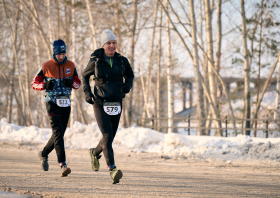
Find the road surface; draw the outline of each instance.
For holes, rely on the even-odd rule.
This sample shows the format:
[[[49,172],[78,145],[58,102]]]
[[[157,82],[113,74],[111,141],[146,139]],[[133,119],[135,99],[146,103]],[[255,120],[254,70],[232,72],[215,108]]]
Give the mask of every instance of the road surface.
[[[101,166],[100,171],[94,173],[91,169],[90,158],[87,150],[66,150],[67,160],[73,172],[67,177],[60,177],[60,169],[57,163],[55,152],[52,152],[49,157],[49,162],[50,166],[49,171],[45,172],[40,168],[40,162],[37,156],[37,152],[42,148],[42,145],[36,145],[0,142],[0,190],[5,191],[10,191],[33,197],[69,197],[73,198],[80,197],[84,198],[89,197],[201,197],[263,197],[280,197],[280,163],[275,161],[270,163],[254,161],[240,162],[232,162],[220,160],[209,160],[206,155],[203,159],[195,158],[169,157],[151,153],[126,153],[115,151],[115,156],[117,168],[121,169],[124,175],[119,184],[111,185],[111,179],[105,163],[104,156],[100,159]]]

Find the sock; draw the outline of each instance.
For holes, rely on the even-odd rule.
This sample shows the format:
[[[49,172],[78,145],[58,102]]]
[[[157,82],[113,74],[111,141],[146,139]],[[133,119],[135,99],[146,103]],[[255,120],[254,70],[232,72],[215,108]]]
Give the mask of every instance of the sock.
[[[67,164],[66,163],[65,161],[60,163],[59,164],[61,168],[63,166]]]
[[[108,166],[108,169],[109,171],[116,167],[115,165],[112,165]]]

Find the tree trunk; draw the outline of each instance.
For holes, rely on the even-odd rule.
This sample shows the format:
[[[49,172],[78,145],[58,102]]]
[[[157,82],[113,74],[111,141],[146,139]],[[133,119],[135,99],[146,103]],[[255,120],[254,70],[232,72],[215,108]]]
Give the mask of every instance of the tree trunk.
[[[169,24],[170,22],[168,16],[166,16],[166,28],[167,46],[167,55],[166,53],[167,60],[166,65],[167,63],[167,71],[166,69],[167,75],[167,92],[168,102],[167,106],[168,110],[167,109],[168,115],[168,133],[172,133],[174,129],[170,128],[173,126],[173,122],[172,117],[173,119],[172,101],[172,78],[171,69],[172,65],[171,60],[171,44],[170,31]],[[168,12],[168,0],[166,0],[166,8]]]
[[[276,90],[275,105],[274,119],[280,119],[280,96],[279,98],[280,92],[280,58],[278,61],[278,66],[277,79]]]
[[[200,75],[198,74],[199,70],[198,52],[197,47],[197,41],[196,34],[197,36],[196,29],[196,22],[194,10],[194,4],[193,0],[189,0],[189,4],[191,23],[192,38],[193,52],[193,64],[195,71],[195,79],[197,90],[198,99],[197,102],[197,108],[196,113],[197,111],[197,116],[198,120],[197,121],[197,127],[204,126],[203,120],[199,120],[202,119],[206,116],[203,113],[204,106],[203,105],[203,93],[203,89],[200,82]],[[198,128],[198,135],[205,135],[205,130],[200,128]]]
[[[13,50],[14,56],[15,54],[16,65],[18,70],[19,84],[20,90],[22,101],[22,113],[25,126],[27,126],[26,120],[25,117],[25,99],[24,95],[23,84],[21,72],[19,65],[19,61],[17,52],[16,47],[15,39],[14,34],[11,23],[7,14],[5,5],[4,0],[2,0],[3,10],[5,14],[9,28],[11,36]]]
[[[216,53],[215,64],[215,68],[218,73],[220,72],[220,64],[221,52],[222,34],[222,29],[221,14],[222,0],[218,0],[217,3],[217,36]],[[219,95],[221,101],[222,99],[222,94],[221,82],[220,84],[217,80],[217,77],[215,77],[215,81],[218,86],[219,87],[215,87],[215,88],[218,88],[218,91]],[[218,118],[220,118],[219,106],[217,103],[218,114]],[[222,137],[223,135],[223,131],[221,130],[220,129],[219,133]],[[221,127],[221,122],[220,120],[218,121],[219,127]],[[215,95],[216,97],[217,95],[217,89],[216,90]],[[213,3],[212,8],[214,4],[215,3]],[[214,2],[214,1],[215,0],[211,1]],[[217,101],[217,98],[216,99]]]
[[[24,34],[22,43],[23,49],[23,58],[24,58],[23,62],[26,74],[25,77],[25,82],[26,94],[26,98],[27,116],[27,120],[28,126],[31,126],[33,122],[31,116],[30,99],[30,90],[29,73],[29,69],[27,60],[27,55],[26,38]],[[24,32],[26,32],[25,23],[25,19],[23,14],[22,17],[22,28]]]
[[[16,62],[15,57],[15,53],[13,56],[12,63],[12,67],[10,71],[10,83],[8,92],[9,94],[9,99],[7,105],[7,122],[10,123],[12,122],[12,117],[13,101],[13,90],[14,82],[15,66]],[[14,36],[15,44],[17,39],[18,23],[15,23],[15,32]],[[18,21],[19,14],[18,13],[20,12],[17,12],[16,17]]]
[[[140,58],[139,61],[139,72],[141,84],[143,96],[144,106],[143,105],[142,117],[144,118],[147,112],[147,114],[148,118],[152,117],[149,115],[150,111],[145,111],[145,109],[148,109],[147,104],[148,106],[147,102],[148,104],[147,99],[147,97],[145,93],[146,93],[146,89],[142,72],[142,62]],[[144,124],[144,123],[145,122],[141,123]]]
[[[95,34],[96,34],[95,31],[95,27],[94,27],[92,18],[90,4],[89,5],[89,0],[84,0],[86,1],[86,5],[89,18],[89,23],[91,31],[91,46],[90,44],[91,48],[90,46],[92,52],[96,49],[97,49],[96,37]]]
[[[117,29],[116,27],[117,37],[117,43],[118,41],[117,50],[120,54],[121,52],[121,44],[122,42],[121,37],[122,39],[121,35],[121,31],[120,16],[120,11],[121,13],[120,6],[120,2],[117,0],[116,1],[116,23]]]
[[[206,119],[207,117],[207,120],[205,122],[205,127],[206,127],[205,131],[205,135],[210,135],[210,129],[207,128],[210,127],[211,123],[211,113],[208,107],[209,107],[209,102],[205,93],[205,90],[203,93],[203,97],[204,113]],[[207,56],[205,55],[203,55],[203,77],[208,89],[209,89],[208,71],[208,63]],[[197,35],[201,38],[200,39],[201,46],[203,49],[201,50],[205,51],[204,46],[203,29],[204,26],[203,23],[200,23],[200,34]],[[205,20],[205,18],[203,14],[203,0],[199,0],[200,14],[200,18]]]
[[[10,84],[8,94],[9,92],[9,97],[7,98],[9,98],[7,106],[7,122],[10,123],[11,123],[12,119],[12,112],[13,104],[12,106],[13,100],[13,86],[14,80],[15,64],[15,56],[13,55],[12,67],[10,73]]]
[[[146,82],[146,91],[145,96],[147,100],[147,104],[146,108],[147,116],[149,109],[147,107],[150,106],[150,96],[151,78],[151,74],[153,63],[153,51],[154,45],[155,29],[157,16],[158,2],[157,0],[155,2],[154,12],[153,25],[153,26],[151,38],[150,45],[150,53],[149,57],[148,72]],[[150,113],[149,113],[150,116],[152,114]],[[149,116],[148,118],[150,118]]]
[[[162,7],[160,7],[159,26],[159,28],[158,33],[159,31],[158,38],[158,48],[157,65],[157,79],[156,94],[157,92],[156,99],[156,117],[158,118],[162,117],[161,116],[161,111],[160,106],[161,108],[160,91],[160,85],[161,67],[161,56],[162,52],[161,45],[161,35],[162,17]],[[161,120],[159,119],[156,122],[157,126],[157,130],[160,131]]]
[[[279,60],[280,55],[280,51],[277,56],[276,60],[272,68],[268,77],[267,78],[265,84],[264,82],[264,87],[259,99],[258,103],[257,101],[256,109],[253,115],[253,119],[256,119],[258,111],[259,111],[260,105],[262,101],[262,99],[265,93],[266,89],[273,74]],[[254,122],[252,122],[251,127],[252,127]]]
[[[250,119],[250,73],[249,56],[247,46],[247,37],[246,20],[244,4],[244,0],[240,0],[241,6],[242,24],[242,36],[243,44],[244,62],[244,99],[245,119]],[[245,123],[245,128],[250,128],[250,120],[246,120]],[[246,130],[245,135],[250,135],[250,130]]]
[[[53,38],[52,23],[51,16],[50,5],[51,1],[50,0],[46,0],[47,2],[48,19],[48,28],[49,42],[50,48],[52,48]]]
[[[262,36],[263,20],[263,4],[264,0],[262,0],[261,3],[261,11],[260,16],[261,20],[260,25],[260,33],[259,50],[259,55],[258,53],[259,57],[258,70],[257,89],[257,102],[259,101],[259,97],[260,83],[260,77],[261,61],[261,50],[262,38],[263,40]],[[255,123],[255,128],[256,130],[254,132],[254,137],[258,136],[257,135],[257,120]],[[279,73],[280,70],[278,68],[277,82],[277,86],[279,86],[278,82],[279,78],[278,78],[280,74]],[[279,97],[279,92],[276,96],[276,98]],[[275,117],[274,117],[274,119],[279,119]],[[280,87],[278,87],[278,91],[279,89]],[[275,101],[279,102],[276,100],[275,100]],[[279,113],[278,116],[279,118]]]
[[[76,63],[75,50],[75,46],[76,48],[75,41],[75,11],[74,6],[75,0],[73,0],[71,1],[72,5],[71,12],[72,17],[71,25],[72,23],[71,29],[72,35],[72,62]],[[74,122],[77,118],[76,101],[76,94],[74,90],[72,90],[71,101],[71,108],[70,123],[70,127],[73,127]]]
[[[48,116],[46,112],[43,110],[45,109],[44,94],[42,93],[39,94],[39,98],[38,102],[39,100],[41,104],[40,113],[40,115],[41,119],[40,117],[41,122],[40,123],[40,127],[48,127],[49,125],[47,121],[48,120]],[[38,69],[41,69],[41,66],[40,55],[38,43],[37,36],[35,33],[33,36],[35,45],[36,53],[36,62]]]
[[[9,94],[8,98],[9,98],[7,105],[7,122],[10,123],[12,122],[12,118],[13,100],[14,96],[13,94],[14,84],[15,66],[16,62],[15,58],[15,54],[13,54],[12,65],[12,67],[10,71],[10,83],[8,92]],[[18,30],[19,24],[20,23],[16,22],[14,28],[14,38],[16,44],[17,42],[18,34]],[[17,9],[15,16],[15,20],[18,21],[19,21],[19,9]]]
[[[17,105],[17,110],[18,116],[17,114],[18,125],[21,125],[21,120],[23,120],[23,121],[27,127],[25,117],[20,106],[15,90],[13,86],[12,85],[12,90],[15,97],[15,98]],[[6,76],[5,75],[1,69],[0,71],[4,79],[7,83],[10,87],[11,85],[8,80]]]
[[[137,20],[137,6],[138,0],[134,0],[132,1],[133,9],[133,20],[132,25],[129,31],[130,31],[130,40],[129,55],[128,57],[133,71],[134,69],[134,63],[135,45],[135,39]],[[134,88],[132,87],[129,94],[127,95],[128,105],[124,105],[123,108],[122,119],[122,123],[123,127],[127,127],[128,124],[131,125],[132,119],[132,110],[133,92]],[[128,117],[128,122],[127,124],[126,116]],[[123,103],[127,102],[124,99]],[[127,111],[127,115],[124,114],[126,114]],[[125,109],[126,108],[128,109]]]
[[[235,120],[234,114],[230,100],[226,88],[225,84],[220,76],[214,67],[214,64],[211,60],[207,55],[204,50],[202,46],[197,43],[197,46],[200,48],[204,55],[207,59],[207,61],[211,63],[210,66],[222,85],[225,92],[226,97],[229,104],[232,120],[234,127],[235,128]],[[213,104],[209,101],[212,101],[212,99],[208,97],[210,96],[207,85],[210,83],[205,83],[203,78],[201,79],[204,92],[205,96],[206,96],[210,106],[212,110],[213,111],[217,112],[216,107],[213,107]],[[193,62],[193,57],[185,41],[181,35],[172,21],[170,21],[172,25],[174,30],[177,34],[182,42],[189,55]],[[176,12],[173,9],[173,12],[181,25],[183,25],[183,27],[186,31],[190,37],[192,37],[191,33],[188,31],[182,23]],[[170,18],[169,14],[164,6],[161,1],[159,1],[167,16]],[[216,119],[218,118],[218,114],[216,114],[212,116]],[[171,4],[169,4],[171,7],[172,8]],[[199,71],[199,75],[201,75],[200,73]],[[236,132],[236,128],[235,130],[235,134]]]
[[[221,14],[222,0],[218,0],[217,3],[217,36],[216,53],[215,64],[215,68],[218,73],[220,72],[220,65],[221,51],[222,35],[222,29]]]
[[[29,73],[29,69],[27,61],[26,46],[25,40],[24,38],[22,42],[23,46],[24,59],[23,63],[24,61],[24,67],[26,71],[25,81],[26,89],[26,97],[27,113],[27,120],[28,126],[31,126],[32,125],[31,116],[30,99],[30,90]],[[24,22],[23,25],[24,26]],[[24,29],[24,27],[22,28]]]
[[[33,17],[35,24],[37,27],[39,31],[40,36],[41,36],[46,48],[47,48],[48,53],[48,57],[50,58],[52,57],[52,53],[51,48],[49,44],[49,42],[44,32],[39,20],[37,10],[34,4],[34,1],[32,0],[30,0],[31,8],[31,9],[28,7],[25,1],[21,0],[22,4],[23,6],[24,4],[26,11],[27,9],[32,17]]]
[[[206,25],[206,29],[207,49],[207,55],[210,60],[208,61],[208,68],[209,84],[210,92],[213,103],[216,107],[218,110],[217,95],[217,89],[216,85],[217,81],[216,80],[212,69],[210,66],[210,61],[213,62],[214,62],[213,53],[213,47],[212,28],[212,24],[211,22],[212,18],[212,14],[210,6],[210,0],[205,0],[205,11]],[[221,128],[221,122],[217,120],[215,121],[214,121],[216,128]],[[220,129],[219,131],[215,131],[215,134],[221,136],[222,136],[222,132]],[[216,112],[218,113],[217,118],[220,118],[219,111]]]

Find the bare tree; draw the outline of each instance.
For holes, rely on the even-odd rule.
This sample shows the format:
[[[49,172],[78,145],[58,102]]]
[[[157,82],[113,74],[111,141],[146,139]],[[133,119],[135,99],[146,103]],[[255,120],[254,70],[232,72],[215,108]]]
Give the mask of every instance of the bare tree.
[[[278,63],[277,79],[276,90],[275,105],[274,119],[280,119],[280,115],[278,114],[280,114],[279,110],[280,112],[280,95],[279,97],[280,93],[280,60],[279,58]],[[258,99],[257,101],[259,101]]]
[[[89,24],[91,31],[90,38],[91,36],[91,43],[90,48],[93,53],[94,49],[97,49],[96,37],[96,33],[95,28],[93,22],[91,11],[90,4],[89,5],[89,0],[84,0],[86,1],[86,5],[89,19]]]
[[[146,91],[145,96],[148,104],[146,105],[145,106],[145,110],[143,111],[149,111],[148,107],[150,102],[149,101],[151,82],[151,75],[153,63],[153,55],[154,47],[155,29],[157,16],[158,2],[157,0],[155,2],[154,11],[153,24],[152,28],[152,32],[150,46],[149,62],[148,67],[148,71],[147,78],[145,86],[146,87]],[[149,116],[148,118],[150,118]],[[150,116],[150,113],[149,114]]]
[[[12,111],[13,95],[14,97],[13,90],[14,83],[15,65],[15,54],[13,54],[12,61],[12,65],[10,71],[10,81],[9,85],[8,96],[7,111],[7,122],[11,123],[12,119]],[[18,37],[17,35],[18,33],[19,9],[16,9],[14,16],[14,20],[16,21],[14,24],[14,40],[16,44],[17,42]]]
[[[171,69],[172,65],[171,60],[171,46],[170,31],[169,22],[170,24],[169,18],[170,17],[166,16],[166,28],[167,46],[167,63],[166,61],[167,67],[167,94],[168,102],[167,106],[168,110],[168,133],[170,133],[173,131],[171,127],[173,126],[173,122],[172,117],[173,119],[172,98],[172,78]],[[166,8],[168,12],[168,0],[166,0]]]
[[[209,85],[211,96],[213,102],[216,107],[217,108],[218,108],[217,97],[217,89],[216,85],[217,81],[215,77],[214,73],[211,67],[210,66],[211,63],[209,62],[214,62],[213,51],[213,47],[212,28],[212,22],[211,24],[212,16],[212,12],[210,6],[210,0],[205,0],[205,11],[206,25],[206,29],[207,49],[207,55],[209,59],[208,62],[208,69]],[[214,121],[216,128],[220,128],[221,127],[221,123],[219,120],[215,120],[217,121]],[[222,136],[222,131],[220,130],[215,132],[217,133],[215,134]],[[219,111],[216,113],[218,113],[217,118],[220,118]],[[214,113],[213,111],[212,114]]]
[[[242,24],[242,35],[243,45],[244,63],[244,106],[245,112],[244,114],[246,119],[250,119],[250,74],[249,55],[247,45],[247,36],[246,21],[246,17],[244,5],[244,0],[240,0],[241,6]],[[246,120],[245,123],[245,128],[250,128],[250,120]],[[246,135],[250,135],[250,130],[246,130]]]
[[[196,85],[198,89],[197,92],[198,94],[204,91],[200,83],[201,81],[199,73],[199,66],[197,45],[197,41],[196,34],[197,36],[196,29],[196,21],[195,17],[193,0],[189,0],[189,6],[192,29],[192,33],[193,57],[193,64],[195,71],[195,79]],[[202,96],[198,96],[198,101],[199,99],[197,106],[197,112],[198,122],[197,120],[198,126],[202,126],[201,122],[204,122],[199,118],[204,118],[203,109],[204,109],[203,104],[203,98]],[[205,134],[203,129],[199,128],[198,129],[198,135],[203,135]]]
[[[52,56],[52,54],[50,44],[45,33],[44,34],[43,28],[40,22],[37,10],[33,0],[30,0],[30,3],[31,9],[25,1],[21,0],[21,3],[30,14],[33,17],[35,24],[39,31],[39,33],[43,41],[48,52],[48,56],[50,60]]]
[[[257,88],[257,103],[259,99],[260,83],[260,78],[261,62],[261,56],[262,40],[262,36],[263,20],[263,8],[264,0],[261,0],[261,8],[260,19],[261,17],[260,26],[260,33],[259,50],[259,55],[258,53],[259,57],[257,58],[259,58],[258,67],[258,71]],[[255,129],[254,136],[255,138],[256,136],[257,131]],[[257,120],[255,123],[255,128],[257,128]],[[278,94],[276,96],[276,100],[274,101],[277,101],[277,98]],[[279,89],[280,87],[278,87],[278,91]],[[277,84],[278,86],[278,83]]]
[[[255,119],[256,119],[260,106],[261,103],[266,90],[268,86],[270,80],[273,74],[279,60],[280,55],[280,51],[277,56],[274,64],[270,72],[270,73],[267,78],[264,84],[264,86],[262,92],[258,101],[256,105],[256,108],[252,118]],[[253,123],[255,122],[252,122],[250,127],[253,127]]]
[[[12,85],[12,90],[15,97],[15,98],[17,105],[18,108],[17,108],[23,119],[26,126],[27,126],[26,123],[25,117],[23,113],[18,100],[17,97],[14,87]],[[7,78],[3,72],[4,71],[0,70],[1,73],[4,78],[4,80],[5,80],[7,84],[11,86]]]
[[[44,95],[42,94],[40,94],[40,98],[39,100],[41,104],[40,112],[41,118],[40,126],[43,127],[47,127],[48,125],[47,119],[47,115],[45,111],[44,110],[45,103],[44,100]],[[36,64],[38,69],[41,69],[41,64],[39,48],[38,41],[36,33],[36,31],[34,31],[33,39],[34,39],[36,55]]]
[[[28,126],[31,126],[32,125],[31,118],[30,100],[30,90],[29,73],[29,68],[27,64],[27,54],[25,39],[23,39],[23,47],[24,59],[23,63],[24,61],[24,67],[26,71],[25,81],[26,93],[26,97],[27,113],[27,120]]]
[[[9,27],[12,43],[13,48],[13,52],[15,56],[16,64],[18,70],[19,84],[20,90],[22,101],[22,113],[25,126],[26,125],[27,125],[25,117],[25,99],[23,87],[23,82],[21,72],[19,65],[19,61],[17,52],[16,47],[15,39],[14,34],[12,27],[12,25],[9,19],[9,17],[6,11],[6,9],[5,5],[4,0],[2,0],[3,8],[3,10],[5,14]]]
[[[75,64],[76,60],[76,56],[75,55],[76,52],[75,47],[76,47],[75,42],[75,30],[76,32],[75,23],[75,7],[74,9],[75,0],[72,0],[71,3],[71,20],[72,18],[71,24],[72,42],[72,60]],[[77,106],[76,99],[76,95],[75,91],[72,91],[71,100],[71,108],[70,123],[70,127],[72,127],[74,123],[74,122],[77,118],[76,113],[77,115],[77,111],[76,104]]]
[[[222,25],[221,16],[222,10],[221,12],[222,6],[222,0],[217,0],[217,43],[216,45],[215,68],[219,74],[220,70],[220,66],[221,52],[222,35]],[[212,2],[214,2],[213,0]]]
[[[121,24],[120,20],[121,16],[120,11],[121,13],[120,5],[120,1],[118,0],[116,0],[115,4],[116,16],[116,24],[117,40],[118,41],[117,50],[120,54],[121,52],[121,45],[122,41],[121,32]]]
[[[130,37],[129,56],[128,56],[132,69],[134,69],[134,63],[135,45],[136,41],[135,40],[136,31],[137,19],[138,14],[137,12],[137,8],[138,0],[134,0],[132,1],[133,9],[133,21],[130,28],[129,29]],[[131,125],[132,114],[132,110],[133,92],[133,86],[129,94],[128,95],[129,104],[127,108],[126,106],[126,102],[124,100],[123,105],[124,110],[122,116],[123,123],[123,127],[127,127],[127,122],[125,116],[128,116],[128,124]],[[127,112],[127,115],[125,115],[125,112]],[[128,108],[127,110],[125,109]]]
[[[50,48],[52,48],[53,36],[52,21],[51,16],[51,12],[50,5],[51,7],[51,2],[50,0],[46,0],[47,5],[48,17],[48,30],[49,42]]]
[[[157,92],[156,99],[156,117],[158,118],[162,117],[161,116],[160,112],[161,112],[160,106],[161,108],[160,91],[160,87],[161,69],[161,56],[162,52],[161,41],[161,34],[162,28],[161,30],[162,22],[162,7],[160,7],[160,9],[159,13],[160,13],[159,17],[158,40],[158,47],[157,64],[157,83],[156,90],[157,88],[156,94]],[[160,131],[160,127],[161,123],[160,119],[158,119],[157,122],[157,130]]]
[[[276,90],[275,105],[274,119],[278,119],[280,118],[279,114],[280,108],[280,96],[279,98],[280,92],[280,58],[278,61],[277,79]],[[259,100],[260,99],[256,100],[259,101]]]

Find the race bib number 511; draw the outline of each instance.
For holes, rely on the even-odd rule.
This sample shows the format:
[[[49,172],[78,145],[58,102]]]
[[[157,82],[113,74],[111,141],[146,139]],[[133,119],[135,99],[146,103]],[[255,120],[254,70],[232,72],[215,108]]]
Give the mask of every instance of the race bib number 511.
[[[103,104],[103,108],[105,112],[109,115],[117,115],[121,113],[121,107],[120,102],[104,102]]]

